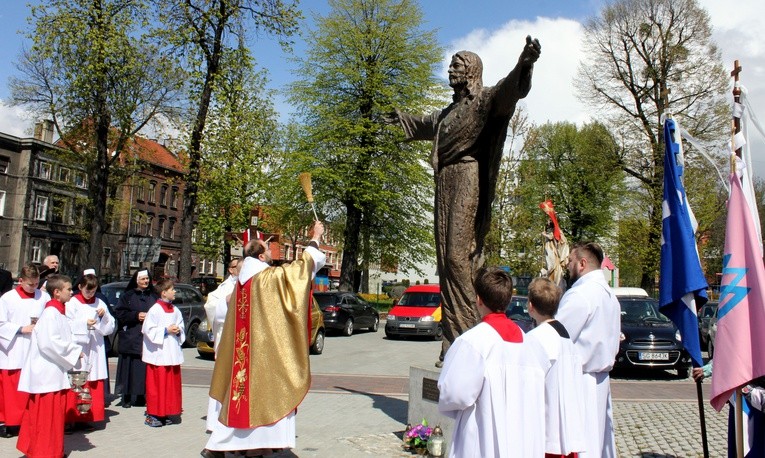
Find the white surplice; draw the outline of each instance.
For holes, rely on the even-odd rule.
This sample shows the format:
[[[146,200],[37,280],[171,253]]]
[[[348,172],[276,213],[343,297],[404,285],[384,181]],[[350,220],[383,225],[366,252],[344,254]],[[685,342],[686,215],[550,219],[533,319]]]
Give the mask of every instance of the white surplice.
[[[39,290],[35,290],[34,298],[23,298],[16,289],[12,289],[0,297],[0,369],[20,369],[24,363],[31,344],[31,334],[23,334],[19,332],[20,328],[31,324],[31,317],[40,317],[45,305],[49,299],[48,294]]]
[[[438,382],[440,392],[439,411],[455,419],[453,439],[449,449],[449,457],[470,458],[514,457],[523,458],[544,456],[544,379],[549,363],[544,351],[536,340],[524,337],[523,343],[506,342],[488,323],[482,322],[456,338],[447,353]]]
[[[185,340],[185,329],[182,315],[176,306],[171,313],[166,312],[161,304],[155,303],[148,311],[142,325],[143,340],[142,347],[142,361],[156,366],[174,366],[181,365],[184,361],[182,350],[182,344]],[[182,330],[178,335],[167,333],[167,326],[176,325]]]
[[[212,432],[205,447],[207,450],[224,451],[249,450],[263,448],[295,448],[296,426],[295,417],[296,411],[292,411],[285,417],[274,424],[251,429],[229,427],[219,422],[217,415],[210,429],[208,417],[208,427]],[[241,285],[270,266],[266,263],[252,257],[247,257],[242,262],[240,271],[237,281]],[[307,246],[304,251],[310,254],[314,261],[312,277],[324,266],[326,258],[322,252],[312,246]]]
[[[19,391],[30,393],[48,393],[67,389],[71,387],[67,371],[78,365],[77,369],[82,369],[80,357],[82,353],[82,347],[74,342],[68,318],[54,307],[48,307],[44,308],[32,333],[30,348],[21,370],[19,385]]]
[[[583,377],[581,361],[570,339],[562,337],[550,323],[545,322],[530,331],[526,337],[537,339],[544,349],[549,359],[551,366],[545,377],[545,423],[546,439],[545,452],[558,455],[582,452],[587,448],[584,431],[585,411],[584,400],[581,394],[583,390]]]
[[[205,306],[208,322],[208,329],[210,329],[214,337],[214,350],[217,354],[217,349],[220,342],[224,323],[228,308],[228,299],[234,290],[237,279],[236,275],[230,275],[218,288],[209,294]],[[206,429],[211,432],[220,413],[221,403],[211,397],[208,399],[208,407],[206,421]]]
[[[66,305],[66,315],[69,320],[75,342],[81,345],[86,356],[86,370],[89,370],[88,381],[104,380],[108,378],[107,365],[107,358],[104,337],[110,335],[114,332],[116,323],[104,302],[96,297],[92,304],[82,303],[75,294]],[[96,322],[92,329],[88,329],[87,321],[94,318]],[[103,317],[98,317],[98,309],[104,309]]]
[[[611,401],[609,372],[612,368],[619,348],[620,324],[620,306],[615,295],[607,283],[601,270],[597,269],[581,276],[563,296],[555,318],[565,326],[582,361],[584,376],[584,390],[587,442],[588,457],[601,456],[607,458],[616,457]]]

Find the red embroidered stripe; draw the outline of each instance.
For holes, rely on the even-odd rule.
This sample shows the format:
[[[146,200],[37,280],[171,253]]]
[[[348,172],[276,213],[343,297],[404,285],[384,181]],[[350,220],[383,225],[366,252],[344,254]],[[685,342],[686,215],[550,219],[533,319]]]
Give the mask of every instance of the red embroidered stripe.
[[[252,278],[243,285],[236,284],[235,324],[233,365],[232,363],[231,385],[229,396],[228,426],[235,428],[250,428],[249,408],[250,364],[250,307],[250,290]]]

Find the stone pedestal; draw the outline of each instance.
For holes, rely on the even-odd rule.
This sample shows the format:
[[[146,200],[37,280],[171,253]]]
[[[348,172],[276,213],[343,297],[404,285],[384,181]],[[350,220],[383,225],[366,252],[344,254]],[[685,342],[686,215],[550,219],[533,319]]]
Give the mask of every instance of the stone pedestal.
[[[438,394],[437,383],[440,373],[440,369],[427,369],[410,365],[409,386],[408,421],[410,425],[414,426],[422,422],[423,418],[427,420],[429,426],[433,427],[440,425],[447,443],[447,449],[451,445],[454,420],[442,414],[438,410]]]

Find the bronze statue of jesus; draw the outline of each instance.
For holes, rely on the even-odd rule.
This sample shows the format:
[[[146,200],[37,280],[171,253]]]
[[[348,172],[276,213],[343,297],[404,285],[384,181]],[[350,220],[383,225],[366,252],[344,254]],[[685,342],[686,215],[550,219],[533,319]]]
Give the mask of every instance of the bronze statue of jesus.
[[[435,202],[435,230],[438,272],[440,279],[443,309],[442,320],[444,338],[438,367],[452,342],[462,333],[477,323],[476,295],[473,285],[474,274],[483,264],[483,245],[490,226],[492,203],[494,199],[498,172],[509,122],[518,100],[525,97],[530,91],[533,67],[541,52],[539,41],[529,37],[514,69],[493,87],[484,88],[482,81],[482,62],[477,54],[467,51],[460,51],[453,56],[448,72],[450,86],[454,89],[453,102],[444,109],[428,115],[415,116],[398,112],[390,121],[399,122],[408,140],[433,140],[433,146],[430,159],[436,181]]]

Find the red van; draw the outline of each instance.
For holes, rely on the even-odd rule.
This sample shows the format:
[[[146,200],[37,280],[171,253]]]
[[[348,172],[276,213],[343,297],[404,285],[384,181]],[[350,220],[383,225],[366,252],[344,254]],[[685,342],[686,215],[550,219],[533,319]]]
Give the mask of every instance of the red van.
[[[389,312],[385,328],[386,337],[392,339],[405,336],[429,336],[439,341],[443,335],[443,329],[440,322],[442,313],[440,289],[439,284],[426,284],[408,287],[397,303]]]

